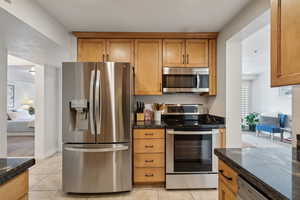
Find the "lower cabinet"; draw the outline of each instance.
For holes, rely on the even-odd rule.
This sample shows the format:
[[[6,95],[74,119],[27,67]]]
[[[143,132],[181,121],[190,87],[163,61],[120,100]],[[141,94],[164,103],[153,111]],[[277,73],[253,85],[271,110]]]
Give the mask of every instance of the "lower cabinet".
[[[26,171],[12,179],[2,185],[0,185],[0,199],[7,200],[28,200],[28,196],[29,182],[28,170]]]
[[[237,184],[238,174],[221,160],[219,160],[219,200],[236,200],[237,198],[238,185]]]
[[[134,129],[133,134],[133,177],[133,181],[135,184],[144,183],[144,184],[151,183],[165,183],[165,133],[164,129]]]

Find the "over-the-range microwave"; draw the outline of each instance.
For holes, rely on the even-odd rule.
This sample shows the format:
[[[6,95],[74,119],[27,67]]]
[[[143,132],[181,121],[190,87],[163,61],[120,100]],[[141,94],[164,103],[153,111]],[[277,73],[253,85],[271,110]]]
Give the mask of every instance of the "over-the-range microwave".
[[[209,92],[209,68],[205,68],[177,67],[164,67],[163,70],[163,93],[202,93]]]

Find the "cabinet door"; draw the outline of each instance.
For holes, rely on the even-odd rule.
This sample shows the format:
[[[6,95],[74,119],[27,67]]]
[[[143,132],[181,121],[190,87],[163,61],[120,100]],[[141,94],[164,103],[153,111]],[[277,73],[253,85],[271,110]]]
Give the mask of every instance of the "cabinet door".
[[[134,46],[134,42],[133,40],[121,39],[111,39],[106,41],[106,61],[117,62],[129,62],[133,64]]]
[[[217,44],[216,40],[209,40],[209,95],[213,96],[216,95],[217,95],[217,67],[216,63],[217,55]]]
[[[169,39],[167,40],[163,40],[163,66],[178,67],[180,67],[184,66],[185,58],[185,40],[181,40]]]
[[[161,95],[162,93],[162,40],[140,39],[135,41],[135,95]]]
[[[219,200],[235,200],[237,199],[233,192],[228,188],[224,182],[219,179],[219,189],[218,187],[219,193]]]
[[[271,3],[271,62],[272,69],[271,76],[271,83],[272,87],[289,85],[296,84],[300,84],[300,58],[299,54],[300,50],[300,45],[299,41],[300,33],[300,0],[272,0]]]
[[[102,62],[104,61],[105,49],[105,40],[101,39],[78,39],[77,56],[77,60],[83,62]]]
[[[193,39],[191,40],[186,40],[186,66],[189,67],[207,67],[209,66],[208,49],[208,40],[204,39]]]

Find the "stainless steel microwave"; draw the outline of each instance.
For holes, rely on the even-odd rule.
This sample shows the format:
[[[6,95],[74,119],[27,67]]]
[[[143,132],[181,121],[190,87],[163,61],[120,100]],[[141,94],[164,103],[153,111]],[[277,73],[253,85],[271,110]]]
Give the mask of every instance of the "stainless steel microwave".
[[[185,68],[173,67],[164,67],[163,70],[163,92],[166,93],[200,93],[209,92],[209,68],[191,68],[183,67]]]

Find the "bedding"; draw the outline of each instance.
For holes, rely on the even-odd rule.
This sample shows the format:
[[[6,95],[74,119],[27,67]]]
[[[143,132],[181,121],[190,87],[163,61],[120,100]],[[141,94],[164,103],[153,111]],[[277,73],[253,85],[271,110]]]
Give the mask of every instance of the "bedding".
[[[8,117],[12,120],[8,120],[7,127],[7,132],[10,133],[19,133],[30,132],[34,132],[34,116],[30,116],[28,113],[28,111],[19,111],[17,112],[8,112]]]

